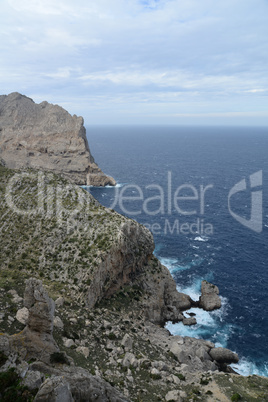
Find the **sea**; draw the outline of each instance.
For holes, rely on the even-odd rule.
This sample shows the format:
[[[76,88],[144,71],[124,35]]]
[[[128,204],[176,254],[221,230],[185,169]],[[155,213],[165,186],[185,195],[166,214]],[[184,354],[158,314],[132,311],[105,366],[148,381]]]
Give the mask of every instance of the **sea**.
[[[222,308],[208,313],[195,307],[187,312],[196,314],[197,324],[188,328],[181,323],[173,324],[169,322],[166,326],[172,334],[195,337],[212,341],[218,346],[226,347],[238,353],[241,362],[232,366],[239,374],[268,376],[268,163],[268,128],[256,127],[212,127],[150,126],[87,126],[87,134],[92,154],[103,171],[116,179],[117,187],[87,187],[88,191],[102,204],[146,225],[154,235],[156,257],[169,269],[176,282],[178,291],[189,294],[195,301],[199,299],[202,279],[211,282],[219,287],[222,304]]]

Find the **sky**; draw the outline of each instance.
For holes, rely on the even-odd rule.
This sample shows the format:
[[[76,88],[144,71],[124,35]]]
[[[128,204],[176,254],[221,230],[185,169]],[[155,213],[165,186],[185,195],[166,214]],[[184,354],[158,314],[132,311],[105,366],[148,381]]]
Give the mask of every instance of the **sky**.
[[[17,91],[28,96],[38,103],[44,100],[61,105],[72,114],[83,115],[86,125],[150,124],[155,125],[237,125],[268,126],[268,0],[61,0],[1,0],[0,27],[0,95]]]

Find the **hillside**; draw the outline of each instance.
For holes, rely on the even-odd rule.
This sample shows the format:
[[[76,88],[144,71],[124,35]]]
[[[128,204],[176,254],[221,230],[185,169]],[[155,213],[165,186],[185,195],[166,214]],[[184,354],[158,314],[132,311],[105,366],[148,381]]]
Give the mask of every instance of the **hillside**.
[[[0,165],[0,236],[1,246],[0,265],[1,269],[0,284],[0,399],[5,400],[3,391],[8,389],[14,395],[24,395],[25,401],[35,397],[35,401],[58,401],[60,397],[67,401],[77,400],[98,401],[188,401],[192,400],[213,401],[238,400],[238,393],[246,401],[267,401],[268,380],[257,376],[244,378],[232,372],[227,364],[237,361],[237,355],[227,349],[217,348],[210,342],[186,337],[172,336],[162,327],[167,320],[182,321],[188,324],[184,311],[197,304],[186,295],[177,292],[175,284],[168,270],[153,256],[154,244],[152,235],[145,227],[102,206],[87,192],[55,174],[30,169],[14,170]]]

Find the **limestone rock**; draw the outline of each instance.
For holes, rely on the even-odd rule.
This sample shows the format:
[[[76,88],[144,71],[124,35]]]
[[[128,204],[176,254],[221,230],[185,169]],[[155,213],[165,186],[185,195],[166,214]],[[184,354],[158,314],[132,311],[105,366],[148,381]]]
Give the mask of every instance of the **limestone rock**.
[[[43,381],[44,375],[39,372],[40,371],[35,371],[29,370],[26,375],[22,382],[24,386],[27,386],[30,390],[37,389],[40,387]]]
[[[55,387],[60,386],[67,385],[67,389],[69,389],[73,400],[77,401],[94,402],[92,401],[107,402],[126,402],[129,400],[107,382],[100,377],[91,375],[88,371],[80,367],[64,366],[58,368],[54,368],[43,363],[35,362],[31,364],[30,369],[40,371],[52,376],[44,382],[45,388],[42,386],[37,395],[40,399],[36,399],[37,402],[47,402],[54,401],[54,399],[49,399],[50,395],[54,397],[56,395],[51,393]],[[65,386],[60,393],[60,388],[57,388],[58,395],[63,394],[67,391]],[[70,393],[66,393],[66,397],[70,398]],[[65,399],[67,401],[72,399]]]
[[[82,353],[86,359],[89,355],[89,348],[84,346],[81,346],[77,348],[76,347],[76,351]]]
[[[26,326],[23,331],[10,337],[10,345],[11,349],[15,350],[20,354],[22,358],[28,359],[35,358],[49,363],[51,354],[58,351],[58,347],[52,335],[53,329],[54,311],[55,307],[54,302],[48,295],[44,289],[41,281],[34,278],[26,279],[26,286],[24,296],[24,305],[29,311],[29,313]]]
[[[228,349],[219,347],[220,348],[214,348],[210,350],[209,354],[213,360],[214,360],[221,364],[224,363],[229,364],[233,363],[237,363],[239,360],[239,358],[237,354]]]
[[[54,321],[54,326],[59,329],[63,329],[64,327],[64,325],[60,317],[57,316],[55,317],[53,323]]]
[[[58,377],[54,376],[54,377],[48,379],[43,383],[38,392],[34,400],[36,402],[73,402],[74,400],[71,393],[69,383],[62,377]]]
[[[29,316],[27,322],[28,328],[32,331],[43,333],[52,334],[53,329],[53,325],[55,306],[54,301],[49,297],[47,293],[44,289],[42,285],[42,281],[32,278],[26,281],[26,287],[24,297],[24,305],[29,311]]]
[[[64,302],[64,298],[62,297],[58,297],[55,301],[55,303],[56,307],[60,307],[63,306]]]
[[[136,358],[135,358],[134,354],[127,352],[124,357],[124,358],[122,362],[123,367],[128,367],[132,366],[133,367],[137,367],[138,363]]]
[[[178,390],[172,390],[174,391],[169,391],[165,397],[165,401],[169,402],[170,401],[174,401],[178,402],[182,400],[181,399],[180,394]]]
[[[127,334],[125,334],[125,335],[121,343],[121,344],[125,349],[126,350],[131,350],[133,346],[133,339]]]
[[[184,317],[183,320],[183,324],[187,326],[195,325],[197,322],[195,317]]]
[[[16,314],[16,319],[23,324],[26,325],[28,320],[29,315],[29,311],[26,307],[22,307],[24,308],[18,310]]]
[[[64,342],[64,346],[68,348],[69,348],[75,345],[74,341],[71,339],[66,339]]]
[[[202,281],[201,290],[201,295],[199,299],[199,306],[205,310],[210,311],[221,308],[221,300],[219,296],[219,291],[218,287],[206,281]]]
[[[7,167],[16,169],[28,167],[51,171],[61,174],[76,184],[97,186],[114,185],[116,184],[114,179],[104,174],[96,164],[90,152],[85,130],[83,118],[71,115],[61,107],[44,102],[37,104],[31,99],[25,96],[15,92],[8,95],[4,95],[0,96],[0,113],[1,117],[0,136],[0,158]]]

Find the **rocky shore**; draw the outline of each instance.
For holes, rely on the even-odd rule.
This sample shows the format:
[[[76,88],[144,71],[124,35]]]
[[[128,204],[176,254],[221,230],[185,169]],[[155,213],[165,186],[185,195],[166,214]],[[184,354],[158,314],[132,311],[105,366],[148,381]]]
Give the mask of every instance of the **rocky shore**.
[[[163,327],[166,321],[182,321],[186,325],[196,325],[195,317],[187,318],[186,311],[193,306],[210,310],[221,307],[218,287],[203,281],[200,299],[194,301],[187,295],[177,292],[175,282],[167,269],[153,256],[154,244],[152,235],[145,227],[102,206],[87,192],[56,175],[42,173],[47,195],[44,208],[37,208],[36,202],[39,186],[40,172],[32,170],[15,171],[0,165],[0,235],[1,247],[0,264],[1,268],[0,285],[0,368],[1,398],[12,394],[15,399],[24,396],[25,401],[121,401],[226,401],[239,395],[247,400],[266,400],[267,379],[255,376],[244,378],[232,372],[228,364],[238,362],[238,356],[230,350],[216,347],[209,341],[172,335]],[[54,198],[59,187],[63,193],[61,203]]]
[[[95,162],[89,148],[83,118],[75,115],[71,116],[68,112],[58,105],[52,105],[45,101],[39,104],[34,103],[32,99],[15,92],[8,95],[4,95],[0,96],[0,159],[2,159],[7,167],[15,169],[28,167],[50,171],[60,174],[76,184],[85,185],[103,186],[116,184],[114,179],[104,174]]]
[[[17,401],[25,402],[118,401],[148,402],[161,401],[266,401],[268,380],[257,376],[241,377],[228,366],[240,360],[235,352],[219,347],[207,340],[172,335],[165,328],[166,321],[181,322],[185,325],[197,325],[196,318],[186,311],[194,306],[209,311],[222,307],[218,287],[203,280],[199,300],[192,300],[188,295],[178,292],[170,272],[153,256],[154,240],[150,231],[138,223],[102,206],[86,191],[74,184],[106,185],[115,183],[113,179],[103,174],[96,164],[89,150],[82,118],[69,115],[63,108],[43,102],[37,106],[31,99],[16,93],[0,97],[0,372],[0,400],[4,402]]]

